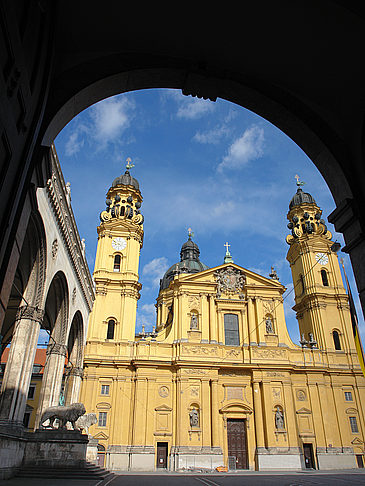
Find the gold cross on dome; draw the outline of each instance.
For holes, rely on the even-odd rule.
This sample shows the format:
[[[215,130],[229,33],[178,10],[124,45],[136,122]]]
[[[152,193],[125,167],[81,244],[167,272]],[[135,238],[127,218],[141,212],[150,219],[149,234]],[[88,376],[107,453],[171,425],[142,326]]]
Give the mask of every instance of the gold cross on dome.
[[[231,245],[227,243],[229,242],[227,242],[223,245],[227,248],[226,249],[227,254],[229,252],[229,248]]]
[[[130,157],[129,156],[126,160],[127,164],[126,165],[126,169],[129,170],[129,169],[134,167],[134,164],[132,164],[132,161]]]
[[[305,183],[300,181],[299,179],[300,179],[299,175],[295,174],[297,175],[294,176],[297,182],[296,183],[297,186],[301,186],[305,184]]]
[[[189,227],[188,230],[188,237],[190,238],[194,237],[194,232],[193,234],[192,228]]]

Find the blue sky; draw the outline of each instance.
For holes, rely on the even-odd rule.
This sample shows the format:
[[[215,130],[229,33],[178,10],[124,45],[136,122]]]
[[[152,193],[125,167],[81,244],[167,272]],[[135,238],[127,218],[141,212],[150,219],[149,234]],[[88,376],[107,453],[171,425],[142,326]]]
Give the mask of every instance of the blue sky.
[[[158,294],[159,280],[167,268],[178,261],[181,245],[186,241],[189,226],[193,229],[195,242],[199,245],[201,261],[210,267],[222,264],[225,252],[224,243],[228,240],[234,263],[268,277],[271,266],[275,267],[281,281],[288,289],[284,297],[286,319],[290,335],[296,343],[299,338],[298,325],[291,307],[294,305],[290,267],[285,257],[288,249],[285,238],[288,233],[286,216],[289,202],[296,191],[296,173],[306,183],[303,190],[311,193],[321,208],[325,219],[336,206],[324,180],[312,162],[296,144],[272,124],[244,108],[223,100],[212,102],[184,96],[177,90],[154,89],[126,93],[107,99],[92,106],[73,119],[56,138],[55,144],[65,179],[71,183],[72,205],[81,237],[86,239],[86,255],[90,270],[94,271],[99,214],[105,207],[106,194],[114,178],[125,172],[125,160],[130,157],[135,165],[132,174],[138,179],[143,198],[141,211],[144,215],[144,241],[140,261],[140,280],[143,285],[137,311],[137,332],[143,325],[150,331],[155,320],[155,300]],[[357,305],[361,331],[364,336],[364,324],[348,256],[341,251]],[[343,245],[343,238],[328,224],[334,238]]]

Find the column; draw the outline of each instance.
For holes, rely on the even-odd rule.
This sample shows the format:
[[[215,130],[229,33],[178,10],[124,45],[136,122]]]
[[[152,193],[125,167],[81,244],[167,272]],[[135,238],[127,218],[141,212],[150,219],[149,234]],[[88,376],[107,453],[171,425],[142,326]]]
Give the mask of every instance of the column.
[[[260,381],[253,381],[253,390],[254,412],[254,416],[256,436],[256,445],[258,451],[260,447],[261,448],[265,448],[265,437],[264,432],[263,413],[262,402]]]
[[[80,390],[83,376],[83,368],[77,367],[73,367],[69,372],[67,379],[65,394],[65,404],[68,405],[79,401]]]
[[[212,432],[211,437],[211,443],[212,447],[222,447],[220,440],[220,436],[219,432],[220,426],[220,419],[218,397],[218,379],[213,379],[210,381],[211,389],[211,428]]]
[[[211,406],[212,406],[210,398],[209,381],[205,379],[206,380],[202,380],[202,393],[201,402],[202,404],[200,421],[201,419],[202,439],[202,447],[209,447],[211,444],[211,426],[210,428],[211,420]]]
[[[215,304],[215,299],[214,295],[210,295],[209,298],[209,319],[210,337],[210,341],[213,342],[217,342],[218,340],[217,318],[217,316]]]
[[[288,433],[288,443],[290,448],[295,447],[299,447],[298,441],[297,424],[296,416],[294,408],[292,390],[292,386],[290,382],[283,382],[284,395],[285,405],[285,413],[284,418],[285,422],[285,426]]]
[[[208,305],[207,294],[201,294],[201,308],[202,312],[201,317],[200,328],[202,332],[202,342],[209,342],[210,335],[209,324],[209,309]]]
[[[255,304],[257,320],[255,325],[256,329],[257,343],[265,342],[264,332],[265,334],[265,325],[263,322],[263,316],[262,299],[258,298],[255,299]]]
[[[15,326],[1,391],[0,416],[0,424],[12,424],[22,426],[28,393],[33,367],[40,326],[43,319],[44,311],[35,307],[29,306],[19,307],[16,318]]]
[[[251,344],[257,344],[256,329],[256,321],[255,316],[254,299],[249,297],[247,306],[248,312],[248,330],[249,334],[248,341]]]
[[[223,315],[223,310],[218,310],[218,342],[224,344],[225,342],[224,330]]]
[[[56,406],[59,404],[65,360],[67,353],[67,348],[65,344],[51,343],[48,346],[46,356],[46,364],[44,370],[41,389],[40,396],[36,419],[36,426],[40,425],[39,421],[43,410],[50,406]]]
[[[133,441],[133,445],[144,445],[145,432],[146,424],[146,409],[147,387],[147,378],[137,377],[135,380],[135,390],[134,413],[134,422]]]

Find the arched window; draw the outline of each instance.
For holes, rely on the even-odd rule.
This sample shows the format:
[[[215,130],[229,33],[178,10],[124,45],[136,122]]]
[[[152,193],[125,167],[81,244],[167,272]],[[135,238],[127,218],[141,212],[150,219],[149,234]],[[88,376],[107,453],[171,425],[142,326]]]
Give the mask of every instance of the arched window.
[[[113,320],[109,320],[108,323],[107,335],[107,339],[114,339],[115,323],[115,321]]]
[[[335,350],[341,350],[341,346],[340,339],[338,331],[334,330],[332,334],[333,334],[333,338]]]
[[[240,346],[239,330],[238,317],[236,314],[225,314],[224,317],[225,342],[226,345],[235,346]]]
[[[114,272],[120,272],[121,260],[121,256],[119,255],[115,255],[114,260],[114,266],[113,268]]]
[[[325,286],[329,286],[328,280],[328,276],[326,270],[322,269],[321,272],[321,276],[323,285]]]

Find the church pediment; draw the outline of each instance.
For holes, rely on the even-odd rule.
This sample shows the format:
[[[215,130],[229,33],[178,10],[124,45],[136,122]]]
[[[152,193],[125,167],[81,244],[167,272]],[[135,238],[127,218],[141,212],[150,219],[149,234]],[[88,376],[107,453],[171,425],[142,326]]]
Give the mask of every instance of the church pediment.
[[[285,288],[279,281],[268,278],[232,263],[229,263],[208,269],[198,273],[182,275],[179,276],[181,282],[198,283],[217,282],[216,273],[220,273],[229,272],[231,268],[233,274],[240,273],[244,278],[244,285],[255,285],[275,288],[276,289]]]
[[[303,407],[295,412],[298,414],[310,414],[312,413],[311,410],[308,409],[304,407]]]
[[[172,411],[172,408],[164,404],[162,405],[161,405],[155,408],[155,411]]]
[[[100,432],[92,437],[95,439],[104,440],[106,440],[110,437],[103,432]]]

